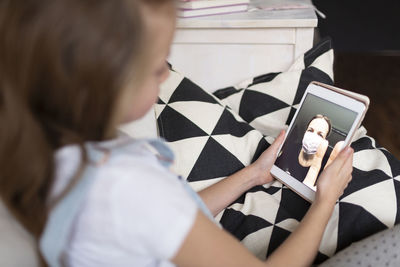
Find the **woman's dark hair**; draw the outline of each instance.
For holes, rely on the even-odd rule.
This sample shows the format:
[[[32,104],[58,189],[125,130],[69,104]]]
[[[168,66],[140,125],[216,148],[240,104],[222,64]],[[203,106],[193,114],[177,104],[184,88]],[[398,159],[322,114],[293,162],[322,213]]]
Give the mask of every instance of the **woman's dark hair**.
[[[113,137],[116,125],[115,114],[119,100],[128,78],[140,86],[141,71],[145,68],[145,41],[144,20],[140,11],[142,4],[155,4],[171,1],[164,0],[1,0],[0,6],[0,196],[10,210],[16,217],[35,237],[39,237],[46,221],[49,207],[46,203],[52,184],[54,173],[54,151],[67,144],[80,144],[84,161],[79,169],[82,170],[86,159],[83,143],[87,141],[99,141]],[[78,172],[74,180],[80,178]],[[135,68],[137,62],[140,67]]]
[[[308,122],[307,127],[308,129],[309,124],[315,119],[320,118],[324,119],[327,123],[329,128],[328,127],[328,132],[326,136],[327,138],[330,135],[332,128],[331,122],[329,118],[323,115],[319,114],[318,114],[313,117],[312,117],[310,121]]]

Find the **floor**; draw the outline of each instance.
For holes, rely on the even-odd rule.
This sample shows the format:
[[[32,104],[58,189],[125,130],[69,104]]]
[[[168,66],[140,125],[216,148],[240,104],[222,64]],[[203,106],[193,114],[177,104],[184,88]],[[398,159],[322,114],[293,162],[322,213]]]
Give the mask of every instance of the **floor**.
[[[400,54],[391,54],[393,55],[374,53],[350,53],[340,52],[335,54],[335,63],[334,70],[336,86],[364,94],[370,98],[370,106],[363,123],[368,132],[368,135],[374,137],[379,144],[387,149],[400,159]]]

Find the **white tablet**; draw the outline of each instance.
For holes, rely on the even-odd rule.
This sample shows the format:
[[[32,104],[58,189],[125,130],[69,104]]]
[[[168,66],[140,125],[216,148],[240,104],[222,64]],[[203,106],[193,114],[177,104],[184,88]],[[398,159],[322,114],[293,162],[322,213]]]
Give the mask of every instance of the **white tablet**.
[[[323,169],[330,164],[344,146],[348,145],[356,129],[360,126],[361,122],[364,117],[369,104],[368,97],[354,93],[338,88],[316,82],[312,82],[307,88],[302,98],[298,108],[286,132],[285,140],[279,150],[277,160],[271,170],[272,175],[311,203],[314,199],[316,190],[316,182]]]

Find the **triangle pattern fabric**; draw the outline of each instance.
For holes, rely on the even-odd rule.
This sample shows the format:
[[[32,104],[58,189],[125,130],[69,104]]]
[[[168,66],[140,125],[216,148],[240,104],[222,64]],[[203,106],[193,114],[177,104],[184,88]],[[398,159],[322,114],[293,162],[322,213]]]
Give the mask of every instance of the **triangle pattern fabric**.
[[[387,228],[385,224],[382,223],[377,219],[363,208],[357,205],[349,203],[343,202],[339,202],[339,217],[338,234],[338,238],[337,251],[338,251],[346,247],[352,243],[360,240],[375,233],[383,230]]]
[[[254,130],[248,123],[242,121],[238,121],[233,115],[232,112],[231,112],[226,109],[224,109],[222,114],[219,118],[219,119],[214,129],[211,134],[214,135],[220,135],[229,134],[237,137],[241,137]]]
[[[306,66],[304,62],[304,55],[300,55],[295,61],[287,70],[287,72],[291,72],[301,70],[305,68]]]
[[[391,170],[392,176],[393,177],[399,176],[400,174],[400,161],[394,157],[395,156],[388,151],[384,149],[380,149],[380,150],[385,156],[387,160],[387,162]]]
[[[375,149],[375,146],[372,145],[372,141],[370,138],[364,137],[362,137],[357,140],[351,143],[351,147],[354,149],[354,153],[358,152],[358,151],[370,149]]]
[[[258,117],[273,112],[269,109],[280,103],[275,100],[281,101],[295,108],[303,95],[306,88],[311,81],[318,81],[332,85],[333,67],[333,53],[331,41],[326,39],[316,45],[304,55],[300,55],[287,71],[279,73],[269,73],[257,76],[252,79],[248,79],[234,86],[236,93],[232,90],[225,98],[222,94],[226,88],[214,92],[224,104],[230,106],[234,111],[239,113],[247,122],[251,122]],[[260,106],[258,102],[244,99],[247,91],[255,91],[271,97],[269,101]],[[290,122],[295,110],[291,110],[288,118],[280,119],[275,122],[275,128],[282,128]]]
[[[247,214],[252,214],[257,216],[267,221],[272,224],[275,222],[277,214],[279,207],[279,203],[276,199],[268,197],[269,195],[262,191],[258,191],[254,192],[247,192],[244,204],[236,203],[230,206],[230,208],[240,211],[244,214],[249,215]],[[268,206],[268,209],[264,208]],[[257,205],[254,204],[257,203]]]
[[[320,41],[317,45],[313,47],[314,48],[310,50],[304,53],[304,63],[306,67],[310,66],[317,58],[324,56],[326,52],[331,51],[333,52],[330,38],[324,38],[324,39]]]
[[[257,117],[252,121],[251,121],[250,125],[265,135],[273,136],[277,136],[282,129],[286,128],[287,127],[283,127],[280,121],[285,121],[289,115],[291,108],[292,107],[286,107],[270,113]]]
[[[373,170],[378,169],[384,172],[387,176],[392,177],[392,172],[391,167],[389,164],[385,155],[381,150],[377,149],[372,149],[374,150],[364,150],[356,152],[353,157],[354,161],[354,162],[353,166],[358,169],[366,172],[369,171]]]
[[[250,90],[246,90],[243,95],[241,102],[241,106],[239,114],[244,120],[250,122],[255,119],[255,118],[278,110],[290,106],[282,101],[271,96]],[[250,112],[246,109],[242,108],[243,103],[252,103],[252,111]]]
[[[209,179],[219,177],[228,176],[241,169],[245,166],[233,155],[226,149],[217,142],[210,136],[202,152],[198,158],[193,168],[188,176],[188,180],[189,182]],[[218,162],[218,165],[213,163]]]
[[[281,200],[281,197],[282,185],[279,181],[275,180],[271,182],[271,183],[259,186],[254,187],[247,192],[253,192],[262,191],[272,196],[275,196],[275,199],[279,201]],[[275,220],[274,221],[275,223]]]
[[[274,193],[272,195],[276,200],[280,202],[282,198],[282,187]]]
[[[290,110],[289,114],[285,123],[286,125],[290,125],[291,122],[297,110],[297,109],[292,106],[290,109]]]
[[[174,91],[169,100],[168,103],[173,103],[179,101],[195,101],[206,102],[216,104],[218,103],[216,99],[212,96],[204,91],[197,85],[185,77]]]
[[[218,105],[213,104],[205,102],[192,101],[189,105],[187,102],[177,102],[169,104],[169,106],[187,118],[190,118],[190,121],[195,124],[206,133],[210,135],[213,131],[218,122],[220,117],[224,111],[224,108]],[[212,116],[203,116],[208,113],[214,114]]]
[[[224,99],[229,97],[229,96],[237,94],[240,90],[244,90],[242,89],[236,89],[235,87],[231,86],[230,87],[222,88],[224,89],[220,89],[213,95],[215,96],[219,99]]]
[[[154,108],[156,116],[162,114],[162,113],[164,109],[167,105],[165,104],[161,104],[159,100],[159,103],[156,103],[154,106]]]
[[[245,87],[251,87],[252,85],[262,83],[266,83],[274,80],[281,72],[271,72],[273,73],[269,73],[261,75],[254,77],[252,83]]]
[[[226,108],[231,114],[235,119],[238,122],[240,122],[249,123],[243,119],[239,114],[234,111],[228,106]]]
[[[295,96],[295,92],[290,88],[296,88],[299,82],[300,76],[300,72],[295,72],[291,73],[285,72],[287,73],[282,73],[269,82],[267,83],[262,83],[256,84],[252,86],[247,89],[249,91],[255,91],[265,95],[268,95],[286,103],[286,104],[291,105],[293,102]],[[284,84],[284,86],[281,85]]]
[[[398,176],[396,180],[395,178],[393,181],[396,195],[397,207],[400,207],[400,176]],[[399,224],[400,222],[400,209],[397,209],[396,219],[395,220],[395,224]]]
[[[282,192],[280,206],[280,207],[277,214],[275,223],[278,223],[287,219],[292,218],[296,219],[297,221],[301,221],[305,214],[308,210],[310,206],[310,203],[305,200],[291,190],[286,188],[282,190]],[[294,206],[293,203],[297,203]]]
[[[169,143],[169,146],[173,151],[176,156],[176,158],[172,167],[172,171],[176,173],[186,179],[190,173],[198,158],[200,154],[203,150],[210,136],[199,136],[195,137],[182,139]],[[186,149],[190,146],[190,150]]]
[[[198,192],[220,181],[226,178],[227,177],[218,177],[220,178],[215,178],[206,180],[204,181],[190,182],[190,186],[194,189],[194,191]],[[216,217],[215,219],[217,219]]]
[[[282,244],[287,238],[291,233],[291,232],[279,227],[279,226],[274,225],[271,236],[270,242],[267,253],[267,257],[272,254],[272,252]]]
[[[162,98],[158,98],[157,104],[167,104],[165,102],[160,99]]]
[[[266,260],[267,250],[268,252],[269,241],[271,237],[273,226],[269,226],[261,229],[252,233],[248,235],[241,241],[244,246],[254,255],[261,260],[264,261]]]
[[[236,112],[238,112],[240,108],[241,100],[243,96],[243,94],[245,90],[243,89],[234,94],[226,98],[221,100],[222,104],[226,105],[224,106],[229,106],[230,108]]]
[[[275,224],[281,228],[286,230],[292,232],[296,229],[299,224],[299,221],[296,220],[291,218],[289,218],[287,219]]]
[[[375,169],[367,172],[363,171],[360,170],[354,167],[353,169],[352,176],[353,176],[352,181],[347,185],[349,186],[345,189],[344,193],[341,198],[342,199],[351,194],[358,191],[363,189],[364,188],[377,184],[386,180],[391,180],[392,178],[387,176],[385,173],[378,169]]]
[[[159,116],[157,120],[159,127],[160,135],[168,141],[171,142],[187,138],[195,137],[200,136],[208,136],[208,134],[201,129],[187,118],[167,105]]]
[[[339,212],[339,206],[340,205],[336,204],[324,232],[319,249],[319,251],[325,255],[332,256],[333,256],[336,250],[336,248],[338,237]]]
[[[313,264],[319,264],[325,261],[329,258],[328,256],[324,254],[319,251],[318,252]]]
[[[258,121],[259,121],[258,125],[263,126],[268,123],[270,123],[280,125],[278,122],[279,121],[284,121],[288,118],[290,111],[293,108],[289,106],[266,114],[258,117],[251,122],[251,124],[253,124]],[[282,128],[282,126],[279,127]]]
[[[241,240],[251,233],[267,227],[271,226],[272,224],[268,222],[257,216],[251,215],[246,216],[241,212],[229,208],[225,210],[225,211],[220,221],[225,230],[229,231],[232,234],[238,239]]]
[[[302,71],[301,76],[294,100],[292,104],[299,104],[302,97],[303,96],[306,89],[313,77],[319,77],[319,81],[326,84],[332,85],[333,83],[332,79],[329,76],[329,75],[322,71],[316,68],[311,66],[311,67],[307,68]]]
[[[259,157],[270,145],[263,137],[259,142],[257,147],[253,155],[253,157],[251,161],[252,162],[256,161]]]
[[[332,81],[333,81],[333,70],[331,66],[328,62],[333,62],[333,58],[334,56],[333,51],[332,49],[328,51],[321,55],[317,58],[315,60],[312,64],[311,66],[312,66],[318,69],[327,74]],[[329,59],[325,59],[324,57],[329,57]]]
[[[254,186],[254,187],[250,189],[232,203],[231,207],[234,207],[238,209],[238,210],[242,209],[242,206],[236,206],[233,204],[244,204],[247,197],[251,197],[250,193],[263,192],[264,192],[270,195],[274,195],[275,192],[278,196],[277,190],[278,192],[280,188],[278,188],[270,186],[271,184],[270,182],[269,184],[263,185]],[[276,198],[274,199],[280,201],[280,196],[279,198]]]
[[[397,210],[396,191],[395,193],[394,183],[392,179],[387,180],[362,189],[357,191],[352,194],[345,197],[341,199],[341,203],[345,202],[360,206],[364,208],[368,212],[374,215],[376,219],[380,220],[381,223],[385,224],[388,228],[393,227],[395,222]]]
[[[170,70],[169,75],[166,81],[165,81],[160,85],[160,89],[159,98],[163,103],[168,103],[172,93],[174,92],[175,88],[177,88],[181,82],[184,78],[185,77],[181,74],[177,72]]]
[[[252,192],[252,189],[248,190],[250,191],[244,193],[240,196],[234,201],[233,202],[229,207],[232,208],[234,208],[238,210],[241,210],[246,200],[246,196],[247,196],[249,192]],[[237,205],[235,204],[240,204],[242,205]]]
[[[251,163],[252,157],[257,148],[258,144],[258,140],[262,139],[262,135],[257,131],[253,130],[253,131],[248,132],[245,136],[241,137],[222,135],[213,135],[212,138],[220,144],[226,149],[233,155],[240,160],[245,167]],[[242,153],[247,150],[249,153]]]

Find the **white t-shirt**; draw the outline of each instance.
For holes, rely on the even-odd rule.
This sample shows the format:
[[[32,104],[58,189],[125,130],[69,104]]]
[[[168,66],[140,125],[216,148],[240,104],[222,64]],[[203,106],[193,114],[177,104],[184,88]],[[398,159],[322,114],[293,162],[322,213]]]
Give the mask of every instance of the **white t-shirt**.
[[[192,226],[198,209],[196,203],[185,190],[176,176],[164,168],[150,151],[143,147],[137,147],[126,153],[112,154],[105,164],[101,165],[84,204],[77,219],[65,258],[68,266],[75,267],[104,266],[123,267],[156,266],[175,266],[167,260],[175,256]],[[73,176],[80,162],[80,149],[76,146],[67,146],[58,150],[55,155],[56,167],[56,178],[50,199],[58,195],[68,183]],[[117,145],[119,140],[99,143],[102,147],[107,148]]]

